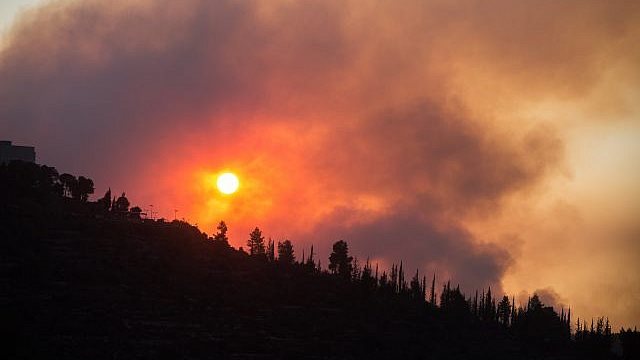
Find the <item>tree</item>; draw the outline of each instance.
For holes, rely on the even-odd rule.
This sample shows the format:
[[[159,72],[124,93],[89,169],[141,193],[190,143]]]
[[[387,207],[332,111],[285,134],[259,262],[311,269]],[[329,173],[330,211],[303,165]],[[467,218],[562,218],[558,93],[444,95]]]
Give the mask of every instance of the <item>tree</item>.
[[[363,269],[360,277],[360,281],[364,288],[370,291],[374,289],[376,289],[375,288],[377,284],[377,273],[375,279],[372,274],[372,270],[369,258],[367,258],[365,265]]]
[[[486,296],[483,289],[483,294],[481,298],[481,302],[479,306],[480,310],[479,312],[482,319],[488,321],[496,321],[496,305],[495,300],[492,295],[491,288],[490,286],[487,291]]]
[[[59,179],[58,173],[55,168],[28,162],[16,160],[5,163],[0,163],[0,206],[10,198],[30,198],[39,201],[46,201],[49,199],[59,197],[63,195],[64,188]]]
[[[511,305],[508,296],[505,295],[499,303],[497,309],[497,318],[498,322],[505,326],[508,326],[511,313]]]
[[[311,244],[310,253],[307,259],[305,260],[303,259],[305,266],[310,269],[313,270],[317,267],[316,266],[314,259],[314,246],[312,245]]]
[[[346,242],[342,240],[340,240],[333,244],[333,250],[329,258],[329,268],[333,273],[338,275],[347,279],[351,276],[352,270],[352,265],[353,257],[349,256],[348,251],[348,246]]]
[[[135,206],[131,208],[129,212],[130,213],[130,217],[134,219],[140,219],[142,210],[140,207],[136,206]]]
[[[361,271],[359,262],[357,257],[356,256],[353,260],[352,265],[352,269],[350,278],[354,281],[359,281],[360,279]]]
[[[420,280],[419,274],[419,270],[417,269],[416,268],[416,272],[410,283],[410,292],[412,297],[417,300],[420,299],[420,300],[424,300],[423,292]]]
[[[403,263],[401,260],[400,265],[398,272],[398,292],[403,292],[406,290],[407,286],[405,279],[403,267]]]
[[[80,201],[85,202],[88,200],[89,195],[94,193],[94,184],[92,180],[83,176],[79,176],[77,184],[77,197]],[[76,196],[73,197],[76,198]]]
[[[277,246],[278,250],[278,261],[283,264],[292,265],[295,261],[293,246],[290,240],[285,240],[282,242],[278,242]]]
[[[115,201],[112,207],[112,211],[122,215],[127,213],[129,209],[130,203],[126,196],[127,195],[123,192],[119,198]]]
[[[459,286],[452,290],[450,286],[450,282],[448,282],[443,288],[440,301],[440,308],[444,311],[451,315],[459,317],[468,316],[470,315],[470,309],[469,305],[464,296],[461,292]]]
[[[264,238],[260,229],[257,227],[248,235],[250,236],[247,242],[247,246],[249,250],[249,255],[265,256],[265,249]]]
[[[430,300],[431,305],[436,306],[436,297],[435,288],[436,276],[434,271],[433,281],[432,279],[431,291]]]
[[[107,212],[111,210],[112,203],[111,198],[111,189],[109,188],[103,197],[98,200],[97,201],[98,207],[103,211]]]
[[[266,251],[267,260],[271,262],[275,261],[275,246],[274,242],[270,237],[269,239]]]
[[[541,310],[544,306],[544,305],[540,300],[538,295],[534,293],[532,297],[529,299],[528,304],[528,312],[536,312]]]
[[[225,222],[221,220],[217,227],[218,232],[214,235],[213,240],[219,243],[220,243],[224,244],[228,246],[229,245],[228,240],[227,234],[228,228]]]
[[[77,185],[78,181],[75,176],[72,175],[67,173],[64,173],[59,176],[59,180],[63,187],[63,196],[68,197],[72,197],[73,195],[77,190]]]

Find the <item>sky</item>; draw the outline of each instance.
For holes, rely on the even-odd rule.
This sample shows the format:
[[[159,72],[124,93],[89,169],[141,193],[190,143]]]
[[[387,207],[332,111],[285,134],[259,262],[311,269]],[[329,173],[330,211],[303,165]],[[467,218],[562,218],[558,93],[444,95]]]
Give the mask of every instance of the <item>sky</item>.
[[[355,255],[387,267],[402,260],[406,267],[458,283],[469,292],[484,287],[523,299],[537,291],[547,304],[569,307],[579,317],[609,316],[615,327],[640,325],[640,47],[640,2],[522,0],[460,1],[279,1],[59,0],[2,5],[0,60],[0,136],[19,144],[36,146],[38,161],[96,181],[96,199],[110,187],[115,193],[125,192],[132,202],[171,220],[176,213],[211,235],[220,219],[228,222],[233,246],[243,246],[255,225],[275,240],[292,239],[298,255],[313,244],[325,260],[334,241],[344,238]],[[233,170],[242,182],[237,193],[223,196],[214,188],[216,173]]]
[[[3,0],[0,4],[0,31],[4,32],[6,30],[10,27],[15,17],[22,11],[27,9],[31,7],[37,6],[40,2],[39,0]]]

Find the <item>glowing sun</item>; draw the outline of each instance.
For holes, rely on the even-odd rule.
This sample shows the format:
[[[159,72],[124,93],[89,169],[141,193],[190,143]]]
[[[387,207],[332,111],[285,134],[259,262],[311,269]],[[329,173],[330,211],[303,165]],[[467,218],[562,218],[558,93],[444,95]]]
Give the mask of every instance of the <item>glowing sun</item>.
[[[238,177],[234,174],[230,172],[225,172],[218,176],[216,184],[219,191],[224,194],[232,194],[236,192],[239,186],[239,181]]]

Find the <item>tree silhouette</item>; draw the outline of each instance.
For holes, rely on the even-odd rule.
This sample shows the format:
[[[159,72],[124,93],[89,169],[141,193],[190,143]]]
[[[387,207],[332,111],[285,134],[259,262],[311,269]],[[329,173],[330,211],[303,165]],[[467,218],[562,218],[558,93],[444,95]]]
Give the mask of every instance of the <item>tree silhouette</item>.
[[[471,316],[470,309],[469,305],[464,296],[460,290],[459,285],[455,289],[451,289],[449,281],[444,287],[441,296],[440,304],[440,308],[446,313],[456,318],[465,317]]]
[[[482,315],[482,319],[488,321],[494,321],[496,318],[496,307],[495,300],[492,295],[491,287],[489,287],[485,296],[482,302],[483,305],[481,313]]]
[[[355,281],[359,281],[360,279],[361,274],[361,270],[359,262],[357,257],[354,257],[352,264],[351,279]]]
[[[117,214],[122,216],[126,215],[129,209],[130,203],[126,196],[127,195],[123,192],[119,198],[115,201],[112,207],[112,211],[113,211]]]
[[[6,201],[10,198],[28,198],[45,202],[53,198],[63,196],[64,192],[64,187],[60,181],[57,171],[53,167],[41,166],[33,163],[20,161],[11,161],[10,163],[0,163],[0,202]]]
[[[111,209],[112,204],[112,200],[111,189],[109,188],[105,193],[103,197],[96,201],[100,210],[104,212],[109,212]]]
[[[435,287],[436,277],[435,273],[434,273],[432,281],[430,296],[430,301],[429,301],[432,306],[436,306],[436,296]]]
[[[85,329],[101,332],[105,320],[112,329],[121,327],[120,317],[106,318],[103,303],[118,303],[117,307],[107,308],[132,319],[133,333],[152,344],[156,333],[179,338],[181,345],[192,345],[181,325],[194,324],[229,342],[232,351],[248,345],[251,352],[268,352],[273,344],[245,342],[245,335],[257,329],[274,333],[274,337],[312,347],[319,341],[322,345],[309,351],[317,358],[394,358],[422,358],[432,350],[434,358],[551,359],[638,359],[640,348],[640,333],[631,329],[613,333],[608,318],[577,319],[573,337],[571,331],[571,308],[562,308],[559,314],[534,293],[524,305],[516,308],[514,299],[483,289],[468,297],[449,281],[443,286],[437,307],[434,273],[429,295],[427,278],[417,271],[406,286],[404,262],[393,264],[390,269],[373,272],[369,259],[361,266],[349,255],[347,242],[337,241],[329,258],[331,271],[322,271],[313,249],[296,264],[292,243],[288,240],[277,243],[280,267],[265,263],[275,259],[275,244],[270,238],[266,245],[262,232],[257,226],[249,235],[248,251],[252,254],[265,254],[265,260],[248,258],[243,252],[228,246],[227,227],[223,220],[218,226],[214,244],[223,243],[226,251],[206,251],[214,247],[207,235],[183,221],[163,222],[137,221],[142,209],[130,205],[124,194],[112,200],[111,190],[94,203],[87,201],[91,186],[80,187],[80,179],[68,174],[59,175],[54,168],[21,162],[0,164],[0,237],[6,246],[0,260],[7,268],[30,269],[0,275],[12,297],[16,295],[15,313],[26,313],[36,304],[38,316],[18,318],[42,338],[55,339],[31,344],[50,352],[49,341],[55,341],[55,348],[73,340],[82,352],[95,346],[94,341],[83,343]],[[39,303],[55,286],[79,301]],[[131,301],[121,301],[122,292],[109,290],[119,287],[141,291],[127,291]],[[216,321],[219,317],[218,308],[230,314],[222,327]],[[92,287],[74,286],[74,279],[90,279]],[[141,348],[137,355],[151,353],[145,343],[136,344],[130,349]],[[101,220],[111,207],[115,215],[107,221]],[[66,269],[52,277],[42,271]],[[331,347],[339,347],[342,354],[331,353]],[[108,347],[114,339],[107,332],[106,337]],[[211,355],[195,352],[193,359]],[[149,324],[162,322],[157,331]],[[150,312],[135,304],[149,305]],[[70,310],[82,305],[82,312]],[[62,333],[65,342],[57,342]],[[33,226],[46,225],[34,231]]]
[[[275,246],[274,242],[270,237],[267,245],[266,254],[267,260],[271,262],[275,261]]]
[[[72,175],[67,173],[64,173],[59,176],[59,180],[61,183],[63,187],[63,196],[68,197],[72,197],[75,192],[77,191],[78,181],[75,176]]]
[[[417,269],[416,268],[416,272],[413,278],[411,279],[410,284],[410,292],[412,297],[417,300],[420,299],[424,299],[423,292],[420,280],[419,274],[419,270]]]
[[[375,278],[374,275],[373,277],[371,265],[369,259],[367,258],[366,262],[361,274],[360,281],[362,285],[366,290],[371,291],[376,288],[377,282],[377,273]]]
[[[249,234],[249,238],[247,242],[247,246],[249,250],[249,255],[265,256],[265,249],[264,238],[260,229],[257,227]]]
[[[630,327],[626,331],[623,327],[619,334],[620,341],[623,349],[623,353],[624,359],[636,359],[640,358],[640,332],[637,331],[637,329],[632,330]]]
[[[349,256],[347,243],[343,240],[339,240],[333,244],[333,250],[329,258],[329,268],[333,273],[338,275],[346,279],[350,278],[352,271],[352,265],[353,257]]]
[[[130,213],[130,217],[134,219],[140,219],[141,217],[142,210],[140,207],[136,206],[135,206],[131,208],[129,212]]]
[[[535,312],[540,311],[543,307],[544,305],[540,300],[538,295],[534,293],[532,297],[529,299],[528,304],[527,312]]]
[[[281,264],[290,265],[294,264],[295,260],[293,246],[290,240],[285,240],[282,242],[278,242],[277,246],[278,250],[278,260]]]
[[[303,255],[302,263],[303,267],[307,271],[312,273],[317,271],[317,267],[314,256],[315,256],[314,247],[315,246],[311,245],[309,254],[305,259]]]
[[[405,279],[405,276],[403,268],[403,263],[401,260],[400,265],[398,272],[398,292],[403,292],[406,290],[407,286]]]
[[[79,176],[77,184],[77,196],[73,196],[83,202],[87,202],[89,195],[94,193],[94,184],[92,180],[83,176]]]
[[[508,296],[504,295],[502,299],[498,305],[497,310],[497,319],[499,323],[506,327],[510,324],[509,323],[511,312],[511,305]]]
[[[229,246],[227,234],[228,230],[228,228],[225,222],[221,220],[217,227],[218,232],[214,235],[213,239],[215,242]]]

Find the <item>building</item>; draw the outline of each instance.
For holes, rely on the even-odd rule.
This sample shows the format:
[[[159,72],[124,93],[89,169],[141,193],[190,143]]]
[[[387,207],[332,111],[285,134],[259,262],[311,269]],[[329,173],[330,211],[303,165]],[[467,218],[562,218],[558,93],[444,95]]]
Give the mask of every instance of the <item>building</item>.
[[[0,163],[7,163],[13,160],[20,160],[28,162],[35,162],[36,158],[35,152],[35,148],[30,146],[18,146],[12,145],[12,141],[0,141]]]

